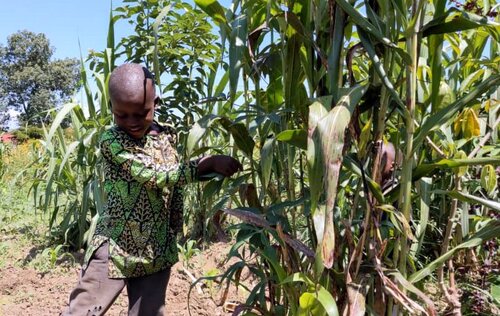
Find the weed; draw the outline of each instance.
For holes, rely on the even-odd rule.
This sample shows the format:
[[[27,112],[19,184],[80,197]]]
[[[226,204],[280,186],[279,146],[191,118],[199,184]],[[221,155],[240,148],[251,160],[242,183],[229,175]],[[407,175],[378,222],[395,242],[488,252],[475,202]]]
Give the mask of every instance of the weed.
[[[216,268],[214,268],[209,270],[205,273],[204,277],[207,277],[206,282],[206,284],[210,292],[210,294],[213,298],[214,292],[214,281],[215,277],[221,274],[221,271]]]
[[[67,252],[63,252],[64,248],[63,250],[64,245],[60,244],[55,247],[49,247],[44,250],[41,255],[44,259],[48,259],[48,264],[51,269],[55,268],[57,262],[63,260],[67,257],[72,263],[76,262],[74,257],[71,253]]]
[[[201,250],[195,247],[196,240],[188,240],[183,246],[177,243],[177,247],[179,251],[179,254],[183,263],[185,267],[191,267],[190,261],[193,257],[201,252]]]

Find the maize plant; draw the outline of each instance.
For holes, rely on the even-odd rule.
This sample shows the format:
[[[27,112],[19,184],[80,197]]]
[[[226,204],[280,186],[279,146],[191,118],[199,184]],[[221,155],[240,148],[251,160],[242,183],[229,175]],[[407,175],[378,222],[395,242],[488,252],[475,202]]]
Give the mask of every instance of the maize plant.
[[[241,315],[356,315],[451,314],[491,314],[499,303],[500,280],[495,275],[500,234],[498,177],[500,161],[499,129],[500,29],[495,1],[356,1],[345,0],[235,1],[195,0],[196,7],[178,1],[136,1],[117,9],[111,21],[123,19],[134,23],[136,33],[123,39],[115,48],[112,26],[108,36],[108,49],[90,59],[99,89],[100,112],[88,107],[98,127],[74,145],[66,147],[54,124],[47,133],[47,170],[44,206],[66,203],[65,214],[88,221],[90,217],[77,202],[74,194],[55,201],[57,194],[74,184],[68,192],[92,192],[79,185],[99,180],[97,169],[73,170],[83,158],[93,161],[97,153],[93,136],[111,122],[107,110],[106,79],[117,57],[143,62],[154,69],[158,85],[165,100],[159,111],[159,120],[172,122],[181,134],[181,154],[187,159],[205,153],[228,152],[243,162],[245,168],[235,179],[213,179],[190,188],[187,211],[201,214],[199,224],[206,238],[209,230],[224,237],[228,221],[233,244],[229,256],[237,259],[221,276],[206,277],[245,287],[249,294],[234,313]],[[204,23],[192,24],[182,18],[187,15],[204,19],[203,10],[217,30]],[[88,132],[89,124],[72,121],[74,130]],[[244,270],[251,273],[255,281],[248,285],[240,278]],[[82,117],[76,105],[66,111],[76,118]],[[199,39],[174,46],[191,33]],[[429,283],[439,288],[438,294],[428,291]],[[176,25],[184,27],[178,35],[172,32]],[[87,88],[89,104],[96,98]],[[472,276],[479,273],[486,276],[480,280]]]

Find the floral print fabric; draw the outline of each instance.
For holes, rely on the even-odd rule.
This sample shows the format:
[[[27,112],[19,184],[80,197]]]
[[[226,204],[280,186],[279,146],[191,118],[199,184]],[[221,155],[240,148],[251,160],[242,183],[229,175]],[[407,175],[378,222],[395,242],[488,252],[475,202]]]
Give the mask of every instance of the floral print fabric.
[[[100,146],[104,167],[105,179],[103,184],[107,202],[98,219],[95,233],[89,245],[84,262],[87,264],[93,252],[105,241],[109,241],[109,266],[108,277],[113,278],[127,278],[148,275],[163,270],[178,261],[176,235],[182,224],[182,186],[197,179],[197,161],[179,163],[175,145],[176,141],[174,130],[164,127],[158,135],[147,135],[139,140],[133,139],[116,126],[103,133],[100,140]]]

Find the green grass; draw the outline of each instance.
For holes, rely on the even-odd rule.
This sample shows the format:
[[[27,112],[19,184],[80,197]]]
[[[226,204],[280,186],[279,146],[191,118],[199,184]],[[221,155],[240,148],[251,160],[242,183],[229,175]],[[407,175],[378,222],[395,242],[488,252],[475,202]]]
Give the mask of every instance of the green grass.
[[[75,261],[73,256],[65,253],[64,247],[53,244],[48,229],[48,216],[35,209],[32,197],[29,193],[35,166],[30,166],[35,158],[36,150],[35,142],[30,141],[16,146],[9,146],[1,157],[6,172],[0,178],[0,269],[10,266],[32,268],[41,273],[45,273],[55,268],[59,262],[63,268],[72,266]]]

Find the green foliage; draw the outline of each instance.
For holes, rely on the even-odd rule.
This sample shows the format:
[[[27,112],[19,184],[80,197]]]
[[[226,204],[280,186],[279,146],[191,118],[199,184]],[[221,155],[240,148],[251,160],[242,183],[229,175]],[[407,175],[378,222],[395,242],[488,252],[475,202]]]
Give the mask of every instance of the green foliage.
[[[188,268],[192,267],[191,266],[190,262],[193,257],[201,252],[201,250],[195,247],[197,241],[193,240],[187,240],[185,244],[183,245],[177,244],[177,247],[179,251],[179,255],[184,265]]]
[[[160,120],[165,121],[165,113],[171,113],[175,108],[182,109],[182,113],[189,113],[188,107],[205,95],[203,83],[205,79],[204,64],[219,52],[212,42],[215,36],[210,33],[210,24],[204,20],[205,14],[187,4],[176,3],[171,10],[161,10],[164,0],[116,8],[116,17],[111,14],[108,35],[108,46],[103,52],[92,52],[87,60],[91,77],[87,77],[86,64],[81,60],[81,81],[85,90],[89,112],[87,116],[80,105],[71,103],[63,106],[57,113],[51,112],[53,120],[49,130],[44,133],[44,150],[38,163],[40,167],[33,185],[33,191],[37,207],[50,214],[49,226],[55,239],[76,248],[83,247],[90,232],[92,220],[96,218],[103,204],[104,195],[99,185],[102,175],[99,162],[100,158],[97,141],[100,134],[111,123],[112,117],[108,108],[109,100],[107,89],[108,78],[115,66],[114,61],[119,56],[124,55],[127,61],[141,62],[150,68],[154,59],[158,58],[160,67],[156,70],[158,84],[163,73],[169,73],[174,78],[171,84],[161,87],[161,93],[174,94],[173,100],[183,107],[172,104],[166,99],[167,106],[160,107]],[[137,34],[123,39],[115,48],[114,39],[114,23],[121,18],[134,24]],[[70,122],[73,134],[66,138],[64,128],[66,120]],[[98,90],[95,94],[91,89],[88,81],[90,78],[97,83]],[[169,120],[177,122],[175,115],[169,115]],[[183,126],[179,125],[179,132],[182,139]],[[188,115],[184,115],[183,122],[189,121]]]
[[[2,93],[0,103],[21,111],[21,120],[26,123],[38,125],[49,120],[51,116],[47,116],[47,110],[66,102],[75,91],[78,84],[78,63],[76,59],[51,60],[54,50],[46,36],[42,33],[37,34],[26,30],[12,34],[8,37],[6,46],[0,46],[0,91],[5,91],[9,93]]]
[[[44,133],[43,129],[35,126],[27,126],[26,131],[26,135],[31,139],[41,139],[44,137]]]
[[[205,273],[204,278],[206,278],[206,283],[212,297],[214,296],[215,289],[214,286],[214,278],[215,278],[221,274],[221,270],[220,272],[219,269],[215,268],[209,270]]]
[[[2,143],[0,143],[0,180],[2,180],[3,176],[3,175],[5,172],[6,166],[4,162],[4,156],[6,153],[6,146]]]
[[[315,315],[326,314],[329,316],[338,316],[339,312],[335,301],[331,294],[322,286],[316,286],[316,284],[305,275],[301,273],[296,273],[288,278],[282,283],[299,282],[304,282],[309,286],[310,290],[301,294],[299,299],[300,305],[297,314],[300,315]]]
[[[45,132],[45,137],[41,141],[43,145],[43,150],[37,163],[38,167],[32,189],[36,207],[49,215],[49,226],[52,236],[57,242],[69,245],[76,249],[81,249],[86,242],[92,218],[96,216],[102,209],[104,196],[103,189],[99,184],[102,177],[102,171],[99,164],[98,145],[99,134],[103,131],[110,118],[103,120],[98,117],[86,117],[78,104],[66,104],[54,117],[50,130]],[[72,141],[68,145],[61,124],[67,116],[70,116],[73,129]]]
[[[42,128],[35,126],[29,126],[29,125],[24,128],[20,128],[11,132],[15,137],[17,142],[20,143],[25,142],[31,139],[34,140],[38,139],[42,139],[44,137],[44,133]]]
[[[47,237],[47,226],[42,213],[33,211],[33,205],[29,198],[29,189],[36,166],[33,163],[37,156],[39,149],[35,141],[29,141],[9,148],[1,158],[6,167],[4,176],[0,182],[0,194],[2,198],[0,202],[0,220],[2,224],[0,231],[3,237],[0,241],[0,269],[10,265],[35,268],[40,273],[54,272],[56,264],[63,263],[72,265],[76,262],[70,253],[64,253],[63,246],[54,245]]]
[[[235,226],[237,239],[231,255],[241,260],[223,275],[237,283],[241,266],[254,266],[243,255],[244,243],[256,254],[254,274],[258,281],[244,305],[254,307],[264,315],[290,315],[322,313],[310,309],[318,305],[314,294],[305,288],[290,288],[282,283],[283,277],[301,274],[314,285],[332,293],[344,314],[373,310],[377,314],[435,312],[434,304],[405,279],[418,271],[436,272],[441,283],[445,277],[443,266],[459,252],[499,237],[499,232],[491,226],[487,235],[481,228],[487,221],[484,214],[497,209],[494,172],[487,166],[479,179],[478,166],[498,163],[499,150],[497,136],[498,112],[491,113],[492,92],[498,88],[498,23],[455,8],[445,11],[447,1],[425,2],[367,2],[354,4],[347,1],[299,1],[283,4],[273,1],[243,2],[226,10],[216,1],[195,1],[218,25],[229,56],[230,69],[221,82],[233,97],[218,104],[218,114],[229,118],[239,133],[212,123],[224,121],[210,110],[195,123],[188,137],[188,150],[194,153],[227,144],[246,162],[244,182],[230,201],[239,207],[248,205],[250,213],[226,212],[244,222]],[[391,163],[382,145],[389,140],[396,148]],[[397,274],[402,292],[390,290],[389,278]],[[219,202],[233,190],[228,183],[222,185]],[[300,255],[316,248],[314,263]],[[356,302],[360,297],[367,298],[363,311]],[[301,241],[306,244],[287,244],[285,240]],[[366,273],[376,276],[365,284]],[[488,52],[485,44],[489,39],[493,44]],[[453,135],[453,122],[461,130]],[[270,294],[267,299],[258,295],[265,291]],[[382,271],[398,268],[396,274]],[[447,302],[451,307],[457,298],[451,298]],[[212,198],[214,208],[222,205]],[[277,205],[294,205],[278,210]],[[446,190],[447,196],[440,195],[438,190]],[[471,219],[475,216],[478,221],[474,227]],[[443,51],[443,42],[450,47]],[[473,204],[476,211],[468,213]],[[365,88],[352,94],[360,86]]]
[[[212,28],[202,11],[185,2],[161,0],[159,1],[144,1],[116,8],[115,20],[125,20],[134,26],[135,34],[122,38],[119,45],[124,49],[117,52],[117,56],[124,55],[126,61],[144,63],[149,69],[154,69],[163,99],[163,106],[159,109],[161,121],[172,121],[177,124],[181,116],[188,126],[193,123],[192,112],[204,111],[198,108],[197,104],[200,99],[211,96],[211,91],[207,89],[208,72],[212,70],[207,66],[219,57],[220,51],[216,41],[217,37],[211,32]],[[169,75],[168,84],[160,84],[165,75]]]
[[[22,143],[27,141],[28,139],[29,141],[29,137],[23,130],[19,129],[12,132],[12,133],[15,137],[17,141],[18,142]]]
[[[116,56],[153,66],[165,100],[158,119],[173,122],[180,131],[183,159],[206,153],[229,153],[243,161],[244,171],[232,179],[215,179],[187,187],[187,218],[196,219],[191,238],[201,231],[207,240],[213,228],[221,234],[226,221],[235,240],[230,255],[234,261],[221,278],[246,288],[250,294],[240,308],[264,315],[324,315],[373,313],[378,315],[437,314],[435,304],[420,290],[425,282],[435,277],[445,292],[445,305],[457,314],[460,308],[457,284],[450,282],[452,267],[487,265],[492,255],[481,246],[498,240],[498,196],[496,167],[500,158],[498,138],[498,97],[491,94],[499,87],[498,21],[447,8],[457,3],[442,1],[385,2],[313,1],[244,1],[226,9],[216,1],[195,1],[221,30],[216,40],[203,13],[185,3],[162,1],[133,1],[117,10],[118,16],[111,19],[107,51],[92,54],[89,65],[100,90],[95,98],[85,81],[90,115],[86,118],[78,105],[68,105],[57,116],[44,141],[46,149],[38,182],[44,185],[43,206],[46,211],[51,206],[54,220],[61,209],[65,220],[52,226],[62,227],[66,237],[77,226],[79,245],[102,196],[95,191],[100,175],[95,138],[110,122],[105,85]],[[122,40],[119,53],[114,51],[112,23],[116,18],[132,22],[137,33]],[[75,141],[66,145],[59,125],[65,115],[71,115]],[[193,240],[178,249],[183,257],[191,258],[195,252]],[[240,281],[243,269],[248,269],[255,280],[249,286]],[[172,83],[161,85],[170,73]],[[490,8],[494,1],[483,1]],[[478,258],[471,264],[468,257]]]
[[[65,252],[64,251],[63,247],[65,246],[61,244],[54,247],[49,247],[43,250],[44,251],[40,254],[46,260],[47,264],[47,271],[51,270],[55,268],[57,262],[66,258],[69,258],[73,263],[75,262],[75,258],[74,257],[71,253]]]

